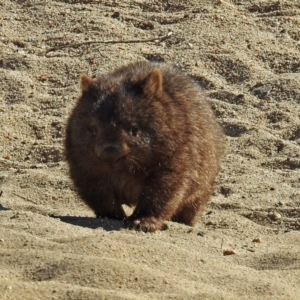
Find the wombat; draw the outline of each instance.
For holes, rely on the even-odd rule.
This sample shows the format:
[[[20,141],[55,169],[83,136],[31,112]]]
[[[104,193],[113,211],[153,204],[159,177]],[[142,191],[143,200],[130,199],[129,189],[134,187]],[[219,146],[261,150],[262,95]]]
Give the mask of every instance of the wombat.
[[[193,226],[197,216],[209,199],[212,193],[214,180],[219,170],[219,163],[223,150],[223,133],[214,116],[212,111],[199,86],[191,79],[167,64],[140,61],[120,68],[109,74],[93,78],[86,75],[81,76],[81,95],[68,120],[66,131],[65,149],[71,177],[81,198],[95,213],[97,217],[104,217],[124,220],[126,225],[130,228],[147,232],[162,229],[165,220],[171,220]],[[132,215],[127,217],[122,207],[123,203],[134,208]]]

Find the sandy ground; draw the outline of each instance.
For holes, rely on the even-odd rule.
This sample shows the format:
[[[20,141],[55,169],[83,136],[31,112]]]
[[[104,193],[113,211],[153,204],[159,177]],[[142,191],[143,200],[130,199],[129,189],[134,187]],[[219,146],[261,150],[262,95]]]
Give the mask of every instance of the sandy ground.
[[[0,299],[270,299],[299,299],[300,291],[300,47],[300,4],[298,0],[266,1],[251,0],[170,1],[12,0],[1,0],[0,5],[0,204]],[[203,88],[227,136],[227,151],[222,164],[223,169],[217,181],[214,196],[197,225],[193,228],[168,221],[169,230],[148,234],[123,229],[121,222],[93,218],[93,213],[79,200],[69,179],[63,152],[64,129],[67,117],[79,94],[79,77],[83,72],[91,75],[105,73],[123,64],[139,59],[158,60],[176,65],[196,80]],[[163,35],[172,30],[172,36],[161,43],[149,42],[145,43],[98,44],[69,47],[45,53],[48,49],[62,44],[92,41],[145,39]]]

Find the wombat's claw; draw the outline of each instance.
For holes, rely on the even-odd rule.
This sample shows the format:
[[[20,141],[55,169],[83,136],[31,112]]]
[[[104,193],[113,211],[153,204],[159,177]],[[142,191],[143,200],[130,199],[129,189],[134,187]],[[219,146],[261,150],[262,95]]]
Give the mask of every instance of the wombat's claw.
[[[145,232],[153,232],[157,230],[161,229],[162,225],[163,225],[160,221],[153,217],[145,217],[147,218],[133,219],[128,218],[126,221],[126,224],[129,229],[132,229]]]

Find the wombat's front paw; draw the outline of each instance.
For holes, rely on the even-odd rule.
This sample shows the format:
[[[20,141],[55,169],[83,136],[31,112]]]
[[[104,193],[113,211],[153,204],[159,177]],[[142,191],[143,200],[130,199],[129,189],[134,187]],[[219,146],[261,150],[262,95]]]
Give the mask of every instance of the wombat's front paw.
[[[164,224],[161,220],[159,220],[153,217],[137,218],[129,217],[125,222],[125,223],[128,228],[140,231],[149,232],[154,232],[154,231],[162,229],[162,228]]]

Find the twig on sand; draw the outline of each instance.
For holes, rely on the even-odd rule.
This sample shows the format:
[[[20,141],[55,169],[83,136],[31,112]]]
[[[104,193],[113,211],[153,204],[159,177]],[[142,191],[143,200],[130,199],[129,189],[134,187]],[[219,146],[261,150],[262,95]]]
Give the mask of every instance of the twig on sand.
[[[131,43],[138,43],[155,42],[159,43],[167,39],[173,34],[170,30],[167,34],[153,38],[145,39],[122,40],[116,40],[96,41],[89,41],[77,43],[71,43],[60,45],[53,47],[50,48],[46,50],[45,55],[46,57],[50,57],[47,53],[51,52],[65,48],[76,48],[80,47],[84,45],[99,44],[106,44]],[[53,57],[53,56],[54,55],[50,56]]]
[[[24,200],[28,201],[36,205],[37,205],[37,203],[27,198],[17,194],[17,193],[14,192],[13,194]]]

